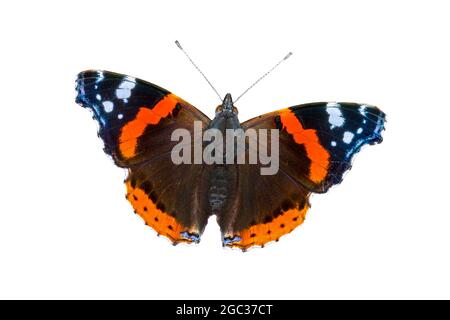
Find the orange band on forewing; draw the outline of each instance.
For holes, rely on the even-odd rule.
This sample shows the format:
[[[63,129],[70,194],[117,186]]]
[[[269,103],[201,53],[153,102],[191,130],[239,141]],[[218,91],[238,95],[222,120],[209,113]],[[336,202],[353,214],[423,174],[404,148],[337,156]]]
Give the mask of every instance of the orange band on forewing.
[[[125,158],[130,158],[135,156],[138,138],[143,134],[148,125],[154,125],[159,123],[161,119],[167,117],[175,108],[178,101],[177,97],[172,94],[168,94],[151,109],[144,107],[140,108],[135,118],[129,122],[122,128],[119,140],[119,146],[121,154]]]
[[[252,246],[262,246],[271,241],[277,240],[282,236],[290,232],[304,222],[306,213],[309,207],[306,205],[301,209],[291,209],[286,211],[279,216],[268,223],[260,224],[255,225],[238,233],[238,236],[242,239],[239,241],[230,243],[229,246],[236,247],[243,249],[246,249]]]
[[[315,129],[304,129],[302,125],[294,113],[290,109],[286,109],[280,113],[280,119],[283,126],[287,131],[287,132],[293,136],[294,140],[297,144],[303,144],[305,147],[307,155],[311,161],[310,170],[310,178],[314,183],[321,183],[328,173],[329,161],[329,154],[325,148],[320,143]]]
[[[148,226],[152,227],[159,235],[162,235],[170,239],[173,243],[186,242],[192,242],[192,240],[185,238],[180,235],[181,232],[188,231],[188,229],[177,222],[175,218],[157,208],[155,203],[150,199],[144,191],[139,188],[133,188],[128,180],[126,183],[127,191],[127,198],[132,205],[136,213],[142,217]]]

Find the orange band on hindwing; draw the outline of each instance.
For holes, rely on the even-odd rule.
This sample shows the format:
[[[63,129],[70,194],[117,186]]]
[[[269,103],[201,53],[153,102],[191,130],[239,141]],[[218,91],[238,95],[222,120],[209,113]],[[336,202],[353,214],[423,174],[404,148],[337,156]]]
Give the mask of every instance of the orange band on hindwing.
[[[151,109],[146,107],[141,107],[138,112],[135,118],[129,122],[122,128],[119,139],[119,146],[122,157],[129,159],[135,156],[138,139],[145,131],[148,125],[154,125],[159,124],[160,120],[170,115],[175,108],[178,102],[178,98],[172,94],[168,94]]]
[[[276,241],[282,236],[289,233],[304,222],[306,213],[309,208],[306,204],[302,209],[290,209],[284,212],[279,216],[267,223],[257,224],[246,229],[238,233],[240,240],[229,244],[230,247],[236,247],[244,250],[254,246],[264,246],[267,242]]]
[[[127,198],[132,205],[136,213],[142,217],[147,225],[151,227],[160,235],[162,235],[170,239],[173,243],[188,242],[188,243],[193,242],[191,239],[183,237],[180,233],[184,232],[188,232],[188,228],[178,223],[176,219],[163,211],[157,208],[156,204],[152,200],[146,193],[145,191],[137,187],[133,188],[130,181],[126,181],[127,193]]]
[[[304,145],[308,157],[311,161],[310,168],[310,175],[309,177],[313,182],[318,183],[322,182],[328,172],[330,154],[327,151],[320,143],[316,130],[312,129],[304,129],[301,123],[294,113],[289,109],[285,109],[280,114],[280,119],[283,126],[289,134],[293,136],[295,143]]]

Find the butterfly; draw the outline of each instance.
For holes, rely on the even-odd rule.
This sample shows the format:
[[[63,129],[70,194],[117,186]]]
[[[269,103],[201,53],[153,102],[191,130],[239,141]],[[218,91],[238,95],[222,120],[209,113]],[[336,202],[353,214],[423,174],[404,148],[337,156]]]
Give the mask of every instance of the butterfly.
[[[183,243],[198,243],[210,216],[215,215],[221,230],[223,245],[245,250],[253,246],[264,246],[267,242],[275,241],[302,224],[310,205],[308,199],[312,193],[325,193],[332,186],[340,183],[345,172],[351,168],[352,158],[363,145],[381,143],[386,115],[378,108],[367,104],[324,102],[302,104],[259,116],[242,123],[238,121],[238,112],[230,94],[226,95],[212,120],[195,107],[167,90],[148,82],[129,76],[107,71],[89,70],[79,73],[76,82],[76,102],[91,110],[99,125],[99,135],[104,143],[104,151],[113,158],[116,165],[129,171],[125,181],[126,196],[137,214],[160,235],[169,238],[173,244]],[[171,151],[178,143],[170,138],[175,129],[181,129],[194,135],[194,122],[201,122],[203,130],[213,127],[223,131],[227,129],[257,130],[264,129],[279,131],[279,168],[276,174],[260,175],[261,164],[223,164],[187,163],[175,164],[171,158]]]

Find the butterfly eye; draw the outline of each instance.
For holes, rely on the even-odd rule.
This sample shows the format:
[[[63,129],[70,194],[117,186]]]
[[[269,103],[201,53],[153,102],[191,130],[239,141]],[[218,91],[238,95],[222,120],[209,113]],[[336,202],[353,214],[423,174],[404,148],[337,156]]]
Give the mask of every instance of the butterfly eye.
[[[233,113],[237,115],[238,113],[238,109],[237,108],[233,106],[232,111]]]
[[[221,112],[222,110],[222,105],[218,105],[215,110],[215,113]]]

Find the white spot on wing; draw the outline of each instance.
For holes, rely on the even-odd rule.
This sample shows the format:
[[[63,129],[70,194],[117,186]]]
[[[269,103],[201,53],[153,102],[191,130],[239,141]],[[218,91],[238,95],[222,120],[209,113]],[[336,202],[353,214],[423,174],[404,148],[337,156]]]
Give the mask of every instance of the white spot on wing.
[[[376,129],[375,127],[375,132],[380,133],[383,125],[383,121],[381,117],[380,116],[377,120]]]
[[[136,79],[131,77],[126,76],[123,80],[116,91],[116,95],[118,99],[126,99],[130,97],[131,95],[131,91],[136,85]]]
[[[104,111],[108,113],[112,112],[114,108],[114,104],[110,101],[105,101],[101,104],[103,104]]]
[[[342,117],[342,113],[340,109],[339,110],[340,105],[337,103],[327,103],[326,110],[326,111],[329,115],[329,120],[328,120],[331,126],[329,127],[332,129],[336,127],[340,127],[344,125],[345,121],[346,120]]]
[[[97,100],[101,100],[101,95],[99,94],[97,94],[96,97]]]
[[[359,107],[359,111],[362,115],[366,115],[366,111],[367,105],[362,105]]]
[[[116,90],[116,95],[118,99],[126,99],[130,97],[131,95],[131,90],[129,89],[119,88],[117,89]]]
[[[335,147],[337,145],[336,141],[332,141],[331,144],[331,146]]]
[[[343,142],[347,144],[348,144],[353,140],[354,134],[348,131],[347,131],[345,132],[344,133],[343,138]]]
[[[98,71],[97,73],[98,79],[97,77],[96,83],[98,83],[102,81],[105,77],[103,71]]]
[[[361,134],[363,132],[363,128],[358,128],[357,133],[357,134]]]
[[[117,118],[118,116],[118,119],[123,119],[123,114],[118,114]]]

